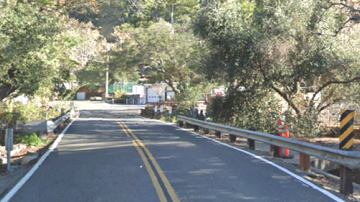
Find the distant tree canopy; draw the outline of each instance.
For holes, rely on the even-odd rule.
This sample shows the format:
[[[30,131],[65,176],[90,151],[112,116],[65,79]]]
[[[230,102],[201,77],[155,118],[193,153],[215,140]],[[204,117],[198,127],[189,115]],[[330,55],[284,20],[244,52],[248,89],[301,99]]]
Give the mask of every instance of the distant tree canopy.
[[[70,16],[75,18],[82,22],[92,22],[95,26],[99,28],[100,33],[107,38],[108,42],[115,42],[115,37],[111,35],[114,32],[113,27],[126,23],[131,24],[137,27],[142,26],[149,26],[151,23],[156,22],[161,18],[168,22],[171,22],[171,14],[173,11],[173,17],[175,22],[181,21],[181,16],[194,16],[199,7],[198,1],[194,0],[176,0],[178,1],[168,0],[157,1],[149,0],[135,0],[94,0],[88,1],[80,0],[67,0],[64,5],[65,10]]]

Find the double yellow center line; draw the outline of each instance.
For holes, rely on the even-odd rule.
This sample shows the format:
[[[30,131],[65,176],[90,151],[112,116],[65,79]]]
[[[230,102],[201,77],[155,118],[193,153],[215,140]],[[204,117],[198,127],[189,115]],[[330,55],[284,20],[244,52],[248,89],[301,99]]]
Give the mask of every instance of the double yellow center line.
[[[133,144],[137,150],[141,157],[146,167],[154,186],[161,202],[167,202],[167,199],[164,193],[164,191],[160,185],[159,180],[161,180],[163,183],[165,187],[173,202],[178,202],[180,201],[173,188],[166,177],[158,164],[153,156],[150,152],[145,146],[138,138],[128,127],[125,123],[120,120],[117,120],[118,123],[122,128],[127,137],[132,137],[133,139]],[[156,177],[155,173],[150,164],[150,162],[152,163],[156,171],[160,177],[160,179]],[[149,161],[148,159],[144,153],[143,149],[149,158]]]

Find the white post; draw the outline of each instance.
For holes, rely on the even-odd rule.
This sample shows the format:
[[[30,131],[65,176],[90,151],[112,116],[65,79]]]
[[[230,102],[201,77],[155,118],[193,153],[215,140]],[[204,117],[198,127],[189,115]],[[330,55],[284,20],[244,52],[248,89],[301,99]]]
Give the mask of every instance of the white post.
[[[154,109],[154,116],[156,119],[157,110],[157,106],[155,106]]]
[[[170,106],[169,111],[169,120],[171,123],[171,118],[172,110],[172,106]]]
[[[108,83],[109,73],[109,69],[107,66],[106,71],[106,77],[105,92],[105,96],[104,100],[106,101],[106,99],[108,96]],[[108,61],[109,63],[109,58]]]

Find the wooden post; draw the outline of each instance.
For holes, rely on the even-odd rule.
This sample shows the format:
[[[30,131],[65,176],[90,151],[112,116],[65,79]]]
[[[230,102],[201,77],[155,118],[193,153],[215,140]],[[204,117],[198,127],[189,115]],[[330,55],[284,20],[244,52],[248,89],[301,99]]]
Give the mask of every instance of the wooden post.
[[[271,145],[270,148],[270,155],[273,157],[279,157],[280,156],[279,153],[279,147],[274,145]]]
[[[236,141],[236,136],[231,134],[229,134],[229,139],[231,143],[237,142]]]
[[[198,125],[194,125],[194,130],[195,132],[199,131],[199,126]]]
[[[353,177],[352,170],[344,166],[340,166],[340,193],[341,193],[347,196],[353,193],[353,188],[352,179]]]
[[[215,131],[215,135],[217,138],[221,138],[221,132],[219,131]]]
[[[300,156],[300,168],[301,170],[310,172],[311,171],[310,160],[310,156],[306,154],[300,153],[299,152]]]
[[[255,140],[249,139],[247,139],[247,142],[248,146],[251,150],[255,150]],[[248,130],[255,131],[256,131],[256,129],[252,127]]]
[[[251,139],[248,139],[247,141],[249,149],[254,150],[255,150],[255,141]]]

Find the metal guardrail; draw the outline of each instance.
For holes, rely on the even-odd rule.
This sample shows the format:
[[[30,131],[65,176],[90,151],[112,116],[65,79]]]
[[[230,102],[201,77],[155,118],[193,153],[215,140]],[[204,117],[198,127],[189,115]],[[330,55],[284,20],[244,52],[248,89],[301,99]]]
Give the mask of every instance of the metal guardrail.
[[[65,121],[69,119],[71,115],[71,112],[69,112],[67,113],[56,120],[54,121],[47,121],[47,132],[50,133],[52,132]]]
[[[214,123],[202,121],[182,116],[178,116],[178,120],[195,125],[208,129],[222,132],[231,134],[237,136],[246,138],[258,141],[285,148],[312,156],[315,156],[329,161],[334,162],[347,167],[351,169],[360,169],[360,151],[349,151],[339,150],[317,145],[290,139],[288,139],[274,135],[268,134],[247,130],[237,128],[229,126],[222,125]]]

